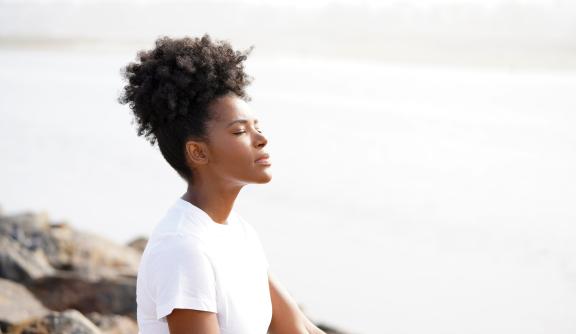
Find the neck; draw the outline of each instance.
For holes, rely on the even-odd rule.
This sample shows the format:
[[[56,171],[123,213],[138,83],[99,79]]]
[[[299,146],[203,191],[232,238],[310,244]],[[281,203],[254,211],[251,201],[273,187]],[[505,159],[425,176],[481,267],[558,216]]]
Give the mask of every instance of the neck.
[[[185,200],[191,203],[206,212],[215,223],[226,224],[229,215],[234,205],[235,200],[243,186],[225,184],[211,181],[209,182],[203,182],[200,180],[195,180],[195,184],[188,183],[187,192],[181,196],[181,199]]]

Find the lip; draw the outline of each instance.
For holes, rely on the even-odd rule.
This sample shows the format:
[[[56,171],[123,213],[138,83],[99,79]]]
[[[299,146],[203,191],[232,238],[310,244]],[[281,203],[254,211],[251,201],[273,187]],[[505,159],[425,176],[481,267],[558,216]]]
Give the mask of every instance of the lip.
[[[260,164],[269,165],[271,164],[269,160],[269,154],[265,154],[259,157],[259,158],[255,160],[255,163]]]

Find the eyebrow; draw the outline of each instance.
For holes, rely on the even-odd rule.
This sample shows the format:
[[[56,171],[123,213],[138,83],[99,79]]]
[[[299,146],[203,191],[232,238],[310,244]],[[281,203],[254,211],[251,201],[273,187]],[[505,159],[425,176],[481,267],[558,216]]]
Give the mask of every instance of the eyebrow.
[[[238,119],[236,120],[235,120],[231,122],[226,126],[227,128],[236,123],[246,123],[250,120],[244,119]],[[257,124],[258,122],[258,121],[256,118],[254,121],[254,124]]]

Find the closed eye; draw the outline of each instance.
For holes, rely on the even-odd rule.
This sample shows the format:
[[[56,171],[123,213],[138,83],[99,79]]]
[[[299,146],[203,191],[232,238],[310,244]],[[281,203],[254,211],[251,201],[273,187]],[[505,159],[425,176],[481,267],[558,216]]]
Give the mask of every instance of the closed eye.
[[[242,131],[238,132],[232,134],[239,135],[244,133],[247,131]],[[261,133],[263,132],[259,129],[255,129],[260,133]]]

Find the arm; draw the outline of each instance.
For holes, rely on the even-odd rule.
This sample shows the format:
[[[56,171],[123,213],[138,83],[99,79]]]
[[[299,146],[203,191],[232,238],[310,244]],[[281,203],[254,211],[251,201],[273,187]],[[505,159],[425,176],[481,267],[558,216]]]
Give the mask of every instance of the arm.
[[[167,320],[170,334],[189,334],[193,333],[212,334],[219,334],[219,325],[216,313],[191,309],[175,309],[167,316]]]
[[[291,297],[287,291],[270,272],[269,275],[269,285],[273,311],[272,318],[268,333],[273,334],[326,334],[318,328],[305,316],[296,303]]]

